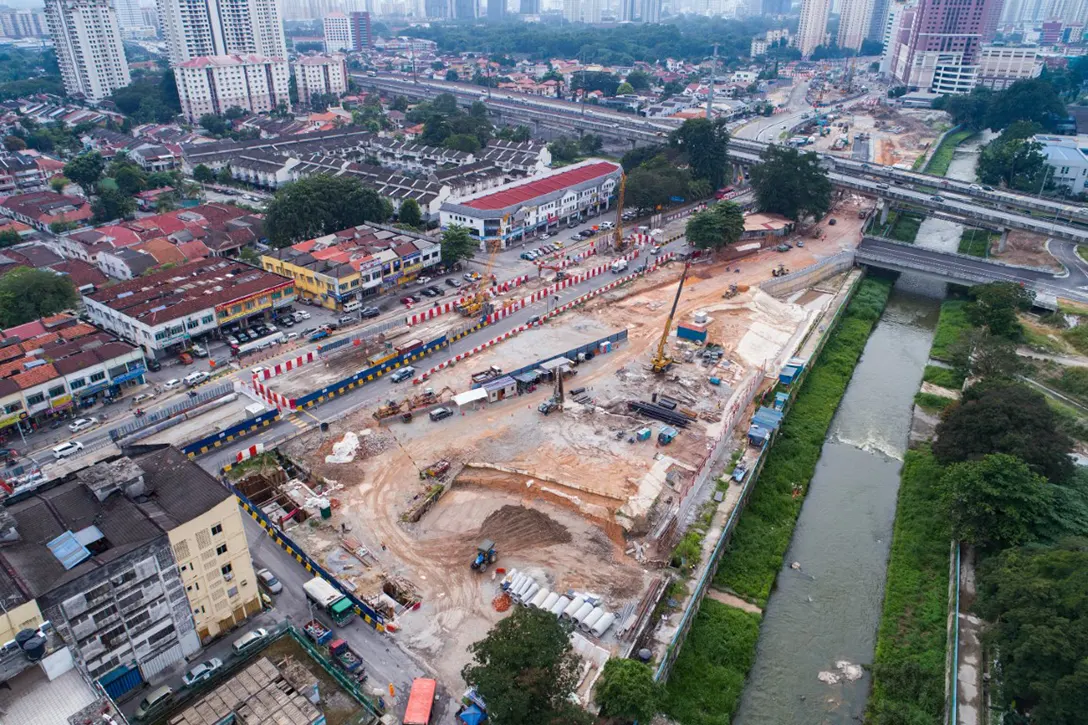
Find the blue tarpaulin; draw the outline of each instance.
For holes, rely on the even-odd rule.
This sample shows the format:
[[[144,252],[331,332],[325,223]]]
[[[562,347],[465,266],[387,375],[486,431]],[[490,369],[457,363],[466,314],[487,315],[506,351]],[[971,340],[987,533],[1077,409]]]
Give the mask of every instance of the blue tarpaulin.
[[[479,725],[486,720],[486,715],[480,708],[475,705],[471,705],[459,715],[459,720],[467,725]]]

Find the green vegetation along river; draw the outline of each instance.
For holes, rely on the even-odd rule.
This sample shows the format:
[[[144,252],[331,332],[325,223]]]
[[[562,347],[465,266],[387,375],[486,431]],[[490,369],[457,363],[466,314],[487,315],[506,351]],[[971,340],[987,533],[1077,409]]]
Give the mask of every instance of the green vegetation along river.
[[[755,661],[734,722],[740,725],[803,725],[855,723],[863,718],[870,679],[861,666],[871,664],[881,608],[900,469],[907,445],[913,398],[919,387],[930,348],[944,286],[916,276],[904,275],[897,282],[881,319],[869,339],[832,424],[774,590],[765,611]]]

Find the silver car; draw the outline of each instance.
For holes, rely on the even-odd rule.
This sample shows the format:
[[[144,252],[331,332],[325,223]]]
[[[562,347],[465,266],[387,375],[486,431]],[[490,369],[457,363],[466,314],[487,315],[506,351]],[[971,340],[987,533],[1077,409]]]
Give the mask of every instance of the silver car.
[[[262,586],[268,590],[272,594],[279,594],[283,588],[281,583],[269,569],[264,568],[257,571],[256,573]]]

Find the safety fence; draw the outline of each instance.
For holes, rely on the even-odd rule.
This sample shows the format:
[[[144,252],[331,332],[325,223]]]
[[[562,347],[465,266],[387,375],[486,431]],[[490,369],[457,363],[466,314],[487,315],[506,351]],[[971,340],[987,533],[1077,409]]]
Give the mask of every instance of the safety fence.
[[[150,411],[130,422],[112,429],[108,432],[110,439],[116,441],[129,436],[136,432],[166,420],[186,411],[234,392],[234,382],[218,384],[203,388],[197,391],[190,391],[190,394],[179,402]]]
[[[449,300],[443,303],[436,303],[431,308],[407,317],[405,324],[410,327],[455,310],[460,305],[467,303],[475,298],[476,294],[467,294],[455,300]],[[501,283],[487,287],[485,291],[492,297],[518,287],[528,282],[531,276],[527,275],[521,275]]]
[[[532,323],[525,323],[449,359],[431,368],[414,379],[413,384],[420,384],[437,372],[456,364],[462,360],[524,331],[537,324],[568,310],[612,289],[656,269],[673,258],[674,254],[670,253],[657,258],[653,263],[642,269],[585,294],[540,316],[540,321]],[[591,270],[587,275],[576,278],[581,282],[610,268],[606,265]],[[539,299],[554,292],[554,287],[534,293],[533,297]],[[629,255],[633,258],[637,255],[637,251]],[[563,280],[561,284],[572,280]]]
[[[230,443],[239,438],[269,426],[280,419],[280,412],[277,408],[242,421],[221,431],[188,444],[181,449],[190,459]]]
[[[223,482],[237,498],[240,506],[244,512],[254,519],[270,538],[290,555],[309,572],[324,579],[352,602],[358,615],[368,624],[380,632],[385,632],[385,619],[343,585],[331,574],[313,560],[288,536],[268,519],[262,511],[224,477]]]
[[[562,353],[550,355],[535,362],[503,373],[504,376],[514,377],[537,369],[549,361],[559,358],[566,358],[576,362],[579,355],[592,352],[599,353],[602,345],[606,343],[618,344],[628,339],[628,330],[625,329],[571,349]],[[474,384],[473,387],[479,387],[483,384]]]
[[[853,268],[855,261],[855,253],[851,250],[828,257],[802,269],[784,276],[760,282],[760,289],[773,296],[788,294],[803,288],[809,287],[834,275]]]
[[[285,373],[309,363],[313,362],[318,359],[318,351],[310,351],[303,354],[266,368],[255,376],[257,379],[265,380]]]
[[[743,483],[739,499],[729,514],[721,533],[693,588],[693,592],[682,613],[680,621],[655,672],[655,680],[662,682],[666,681],[687,636],[704,597],[716,573],[722,557],[753,489],[757,483],[767,457],[776,439],[772,438],[759,452],[750,472]],[[843,298],[809,359],[816,361],[826,342],[837,327],[861,279],[860,275],[850,290]],[[814,365],[807,365],[792,386],[793,391],[799,391]],[[791,395],[786,403],[784,411],[787,417],[795,396]]]

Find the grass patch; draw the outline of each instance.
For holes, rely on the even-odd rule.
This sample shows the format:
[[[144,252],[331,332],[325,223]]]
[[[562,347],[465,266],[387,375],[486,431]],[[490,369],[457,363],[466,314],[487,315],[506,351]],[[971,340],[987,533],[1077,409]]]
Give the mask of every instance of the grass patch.
[[[717,508],[717,503],[710,501],[703,505],[696,521],[688,528],[685,534],[673,551],[671,559],[671,565],[679,569],[687,575],[697,567],[701,560],[703,542]]]
[[[714,581],[715,586],[730,590],[761,606],[765,605],[779,570],[808,486],[820,456],[828,428],[871,332],[885,306],[891,287],[890,281],[869,278],[863,281],[846,311],[805,380],[775,442],[745,510],[741,515]],[[794,496],[794,486],[800,486],[802,495]]]
[[[911,167],[913,171],[918,171],[922,169],[925,165],[927,160],[924,153],[915,159]]]
[[[914,401],[916,405],[930,412],[940,412],[956,401],[954,399],[929,393],[920,392],[915,395]]]
[[[1070,328],[1061,332],[1061,337],[1079,352],[1088,354],[1088,324],[1080,324],[1075,327]]]
[[[1088,245],[1080,244],[1076,246],[1076,254],[1084,261],[1088,261]]]
[[[873,670],[873,685],[865,721],[875,723],[909,723],[913,725],[940,725],[943,716],[948,577],[949,567],[949,531],[939,505],[938,481],[943,471],[927,447],[906,452],[902,471],[881,621],[878,631]]]
[[[965,228],[961,234],[958,250],[959,254],[965,254],[984,258],[989,256],[989,251],[993,243],[1000,238],[1000,234],[981,229],[971,228]]]
[[[927,365],[924,370],[923,380],[934,385],[954,390],[960,390],[965,380],[965,375],[953,369],[930,365]]]
[[[973,327],[966,317],[967,300],[946,300],[942,305],[930,354],[932,358],[944,361],[949,361],[949,347],[957,341],[962,333]]]
[[[938,176],[945,176],[953,159],[955,150],[958,146],[973,136],[974,132],[970,130],[962,130],[947,135],[934,152],[925,168],[925,173]]]
[[[913,213],[897,211],[889,215],[888,230],[886,236],[890,239],[906,243],[914,243],[919,229],[924,217]]]
[[[1058,420],[1057,427],[1073,439],[1083,442],[1088,442],[1088,424],[1077,409],[1047,394],[1043,391],[1038,391],[1043,393],[1049,406],[1055,413]]]
[[[754,660],[759,631],[760,616],[706,598],[694,619],[691,630],[675,663],[665,689],[662,709],[671,718],[685,725],[728,725],[743,689],[748,671]]]
[[[1054,339],[1053,335],[1060,334],[1064,337],[1064,333],[1054,332],[1048,332],[1042,329],[1038,329],[1031,325],[1025,324],[1023,327],[1023,340],[1026,345],[1036,350],[1045,352],[1062,354],[1068,352],[1065,346],[1061,344],[1061,341]]]

